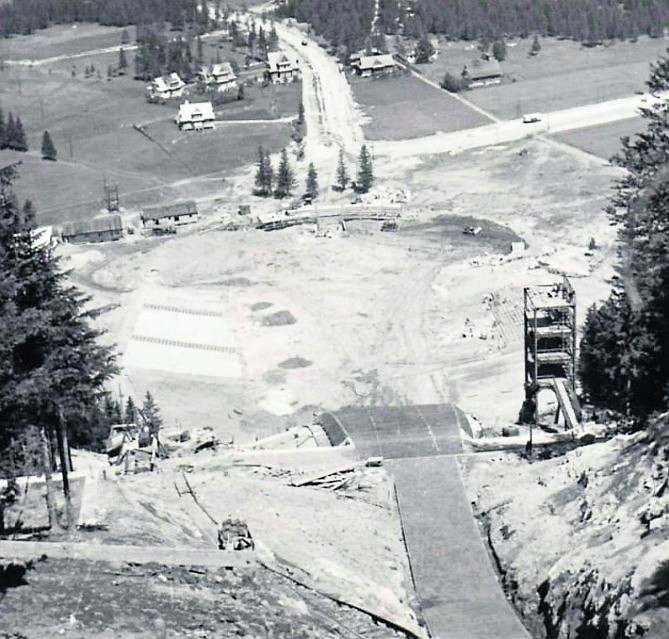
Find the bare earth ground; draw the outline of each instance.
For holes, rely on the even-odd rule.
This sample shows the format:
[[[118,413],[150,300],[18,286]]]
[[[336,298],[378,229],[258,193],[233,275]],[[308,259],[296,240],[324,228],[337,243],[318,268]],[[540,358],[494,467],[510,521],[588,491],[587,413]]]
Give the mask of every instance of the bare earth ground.
[[[454,402],[492,428],[514,421],[523,397],[519,307],[523,286],[552,280],[566,271],[576,288],[580,320],[589,304],[606,296],[614,251],[614,233],[602,210],[617,171],[587,153],[539,139],[531,139],[450,156],[376,159],[375,174],[380,186],[410,188],[412,195],[396,233],[380,233],[380,222],[349,223],[343,233],[335,222],[325,229],[300,227],[274,232],[217,230],[231,204],[250,192],[254,171],[244,170],[224,185],[211,183],[203,221],[167,240],[146,240],[134,235],[114,244],[60,247],[65,265],[74,268],[73,280],[110,310],[100,318],[110,341],[117,342],[122,373],[112,387],[139,400],[148,388],[158,400],[168,429],[209,427],[222,441],[249,444],[255,438],[311,421],[313,411],[347,406]],[[103,480],[98,461],[85,464],[101,511],[95,514],[107,529],[79,533],[77,538],[126,544],[143,538],[154,544],[214,547],[213,524],[173,487],[182,468],[207,507],[217,520],[229,514],[247,519],[263,553],[273,554],[324,592],[348,598],[408,623],[416,623],[411,609],[407,565],[387,474],[362,472],[363,487],[345,493],[288,485],[288,475],[330,463],[316,450],[296,453],[287,461],[278,453],[201,454],[169,460],[158,474]],[[350,106],[340,99],[341,111],[309,143],[327,142],[319,158],[327,172],[341,141],[349,152],[358,146],[359,130],[340,130]],[[205,620],[178,618],[170,625],[184,633]],[[184,179],[180,186],[194,194],[208,183]],[[484,228],[478,236],[462,235],[462,226],[476,224]],[[317,106],[306,101],[307,122],[318,122]],[[336,94],[338,79],[317,89],[320,95]],[[179,602],[188,588],[179,579],[171,594]],[[528,248],[503,257],[520,236]],[[46,624],[75,623],[61,611]],[[121,614],[115,631],[133,633]],[[278,206],[255,200],[254,213]],[[242,621],[237,620],[249,636],[263,636]],[[338,462],[351,460],[344,451],[333,450]],[[101,632],[90,619],[82,633]],[[14,613],[19,620],[26,611],[20,603]],[[309,52],[308,57],[316,66],[320,54]],[[591,236],[599,248],[587,251]],[[305,86],[315,80],[306,73]]]

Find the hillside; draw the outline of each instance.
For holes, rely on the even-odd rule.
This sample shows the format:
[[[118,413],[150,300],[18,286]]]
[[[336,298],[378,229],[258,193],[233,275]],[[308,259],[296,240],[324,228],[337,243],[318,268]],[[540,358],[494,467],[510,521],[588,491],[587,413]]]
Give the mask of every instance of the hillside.
[[[464,465],[466,480],[477,516],[503,577],[504,586],[534,637],[583,637],[589,639],[608,639],[637,636],[656,639],[669,637],[667,558],[669,534],[669,504],[667,462],[669,455],[669,438],[666,433],[669,414],[665,414],[654,423],[650,431],[617,436],[609,441],[579,448],[561,456],[529,462],[514,454],[495,456],[495,462],[468,459]]]

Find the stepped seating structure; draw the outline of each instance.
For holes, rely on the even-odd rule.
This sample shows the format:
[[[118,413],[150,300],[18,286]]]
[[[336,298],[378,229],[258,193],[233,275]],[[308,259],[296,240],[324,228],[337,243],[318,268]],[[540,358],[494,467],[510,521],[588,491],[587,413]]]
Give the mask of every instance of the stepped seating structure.
[[[524,289],[524,345],[526,399],[533,398],[541,389],[550,389],[555,393],[558,403],[558,410],[555,417],[556,424],[561,410],[564,417],[566,428],[574,428],[580,419],[580,410],[575,390],[576,374],[576,302],[574,290],[566,276],[559,282]],[[536,423],[538,406],[534,400],[534,423]]]

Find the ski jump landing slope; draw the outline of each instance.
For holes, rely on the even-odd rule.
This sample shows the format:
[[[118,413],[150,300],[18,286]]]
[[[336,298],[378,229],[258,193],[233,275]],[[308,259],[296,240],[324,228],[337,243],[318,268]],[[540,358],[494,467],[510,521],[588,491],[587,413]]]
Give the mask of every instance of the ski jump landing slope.
[[[505,596],[481,537],[466,495],[456,456],[462,452],[460,428],[466,426],[466,417],[456,406],[445,404],[441,405],[345,409],[322,417],[328,426],[341,426],[363,456],[383,455],[394,477],[400,514],[415,587],[431,636],[436,639],[530,639],[529,635]]]

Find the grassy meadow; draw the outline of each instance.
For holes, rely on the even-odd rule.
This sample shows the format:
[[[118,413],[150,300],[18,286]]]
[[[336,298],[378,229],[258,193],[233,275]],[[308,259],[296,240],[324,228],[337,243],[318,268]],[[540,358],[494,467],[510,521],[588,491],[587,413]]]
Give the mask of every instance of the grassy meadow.
[[[472,89],[463,94],[471,102],[503,119],[517,118],[528,112],[557,110],[631,95],[646,88],[644,83],[649,74],[650,64],[666,53],[669,40],[643,37],[636,42],[624,41],[588,49],[573,41],[550,38],[540,38],[541,50],[537,56],[529,56],[531,39],[512,39],[507,42],[507,57],[501,64],[504,77],[502,84]],[[421,73],[438,84],[446,72],[459,76],[464,66],[480,56],[476,43],[440,41],[438,45],[439,54],[434,62],[417,66]]]
[[[447,132],[479,126],[489,123],[488,119],[444,91],[431,86],[417,78],[409,75],[399,75],[394,77],[374,78],[360,78],[352,76],[350,81],[354,97],[368,120],[363,127],[366,138],[373,140],[383,139],[390,140],[408,139],[433,134],[439,131]]]
[[[20,116],[27,134],[29,153],[0,151],[0,165],[21,160],[16,191],[20,198],[31,198],[36,205],[39,223],[56,223],[97,214],[102,206],[103,181],[118,182],[122,206],[130,208],[186,196],[193,197],[194,186],[188,179],[212,182],[254,161],[260,143],[274,153],[290,142],[290,125],[286,123],[222,124],[214,132],[180,132],[173,123],[181,98],[162,105],[148,103],[145,98],[145,82],[133,80],[130,75],[107,78],[107,67],[118,63],[118,52],[80,54],[120,45],[122,29],[113,29],[92,25],[80,25],[76,27],[54,27],[31,36],[12,38],[1,43],[0,55],[4,60],[47,59],[43,64],[27,65],[5,64],[0,73],[0,103],[6,118],[8,111]],[[255,81],[252,68],[247,73],[246,99],[218,106],[217,118],[223,120],[275,119],[296,114],[301,96],[301,83],[263,88]],[[45,130],[49,131],[58,152],[58,162],[41,160],[41,138]],[[91,65],[101,72],[85,79],[83,69]],[[222,44],[215,42],[222,60],[236,53],[218,47]],[[129,69],[133,69],[134,51],[127,51]],[[138,132],[133,125],[141,126],[149,137]],[[60,58],[61,54],[79,56],[75,58]],[[35,39],[34,50],[28,45]],[[205,48],[205,62],[210,51]]]

